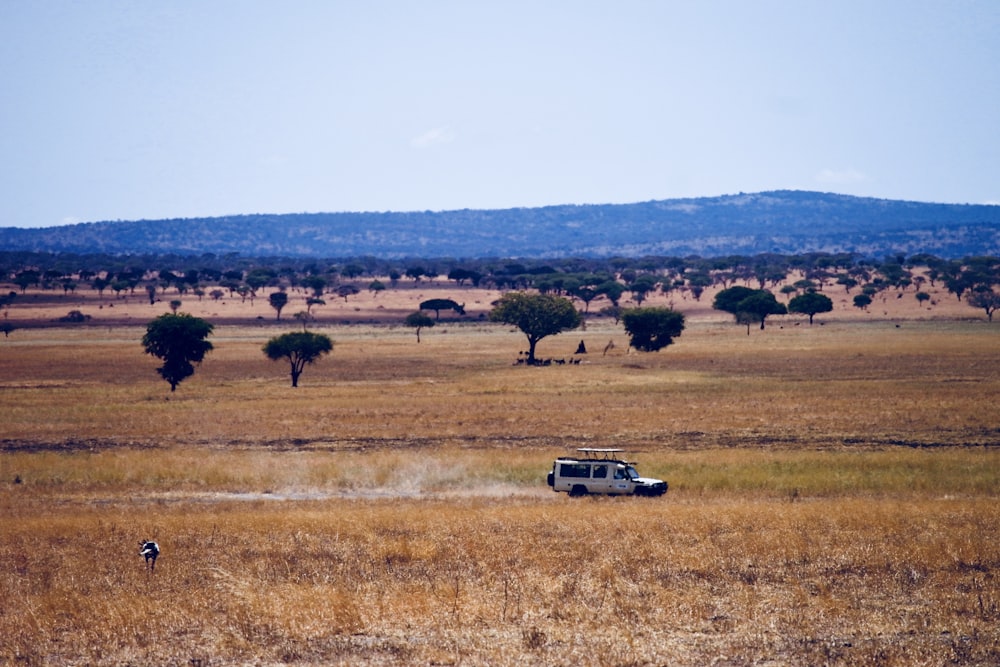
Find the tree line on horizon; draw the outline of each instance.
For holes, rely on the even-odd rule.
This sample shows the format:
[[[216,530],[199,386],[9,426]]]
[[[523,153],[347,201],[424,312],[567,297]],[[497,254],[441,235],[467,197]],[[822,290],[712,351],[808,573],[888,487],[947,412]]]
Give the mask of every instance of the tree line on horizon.
[[[651,293],[681,293],[699,301],[704,290],[742,285],[762,290],[779,286],[787,298],[838,286],[855,295],[855,305],[864,309],[880,291],[915,288],[918,300],[925,301],[924,282],[942,283],[950,293],[985,311],[990,319],[997,305],[1000,282],[1000,258],[991,255],[946,260],[926,253],[911,256],[895,255],[876,260],[847,253],[770,254],[716,257],[566,258],[559,260],[485,258],[465,261],[451,258],[390,260],[367,257],[339,261],[229,256],[117,256],[0,252],[0,283],[7,283],[23,292],[29,287],[68,293],[83,289],[131,295],[145,295],[152,303],[174,289],[178,296],[192,294],[198,297],[255,299],[261,292],[296,290],[307,292],[307,315],[326,298],[348,298],[363,291],[377,292],[407,284],[446,279],[457,286],[511,290],[536,290],[544,294],[564,295],[581,302],[587,314],[593,301],[606,302],[604,314],[613,314],[625,294],[640,307]],[[8,306],[16,299],[17,289],[0,295],[0,307]],[[803,278],[787,285],[792,271]]]

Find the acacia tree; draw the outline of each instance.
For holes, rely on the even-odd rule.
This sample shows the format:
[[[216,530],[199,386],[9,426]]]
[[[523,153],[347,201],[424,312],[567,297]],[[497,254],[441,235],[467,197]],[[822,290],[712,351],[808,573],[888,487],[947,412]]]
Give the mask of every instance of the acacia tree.
[[[685,326],[683,314],[668,308],[656,307],[644,307],[625,310],[622,315],[622,320],[625,330],[630,336],[631,346],[639,351],[650,352],[657,351],[672,344],[674,338],[680,336]]]
[[[833,302],[829,297],[814,291],[809,291],[793,298],[792,298],[787,307],[789,312],[805,314],[809,316],[809,325],[813,324],[814,314],[830,312],[833,310]]]
[[[205,339],[213,332],[214,326],[205,320],[183,313],[163,314],[149,323],[141,342],[146,352],[161,359],[164,364],[156,371],[170,384],[172,393],[179,383],[194,373],[193,363],[200,363],[206,354],[213,349],[213,345]]]
[[[304,331],[288,333],[272,338],[263,346],[263,351],[268,358],[275,361],[285,358],[290,364],[291,384],[293,388],[298,386],[298,380],[306,365],[312,364],[322,355],[330,353],[333,347],[333,341],[326,335]]]
[[[417,342],[420,343],[420,330],[425,327],[429,328],[435,326],[435,320],[430,317],[421,311],[417,311],[408,315],[404,322],[407,327],[415,328],[416,332]]]
[[[647,274],[643,274],[630,284],[626,289],[632,293],[633,299],[636,303],[641,305],[646,298],[648,293],[656,290],[656,281],[654,277]]]
[[[760,321],[760,330],[764,330],[766,317],[773,314],[776,315],[787,314],[787,307],[777,302],[776,298],[770,291],[764,290],[757,290],[754,294],[741,301],[737,306],[738,313],[745,316],[749,316],[753,322]]]
[[[967,304],[973,307],[983,309],[987,315],[989,322],[992,322],[993,313],[1000,308],[1000,294],[990,289],[983,289],[971,292],[967,298]]]
[[[516,326],[527,336],[529,347],[527,364],[535,364],[535,349],[538,342],[545,337],[580,327],[582,318],[571,301],[563,297],[547,294],[528,294],[521,292],[511,292],[501,297],[491,311],[489,316],[491,321],[504,323]]]
[[[269,299],[270,304],[277,312],[277,319],[280,320],[280,314],[282,310],[288,302],[288,294],[281,291],[270,294]]]
[[[762,289],[756,290],[740,286],[736,286],[720,291],[716,296],[713,303],[713,308],[729,312],[734,315],[738,323],[747,325],[747,332],[749,336],[750,324],[759,322],[761,331],[765,328],[765,320],[768,315],[777,314],[787,314],[787,309],[784,305],[779,303],[770,291]]]

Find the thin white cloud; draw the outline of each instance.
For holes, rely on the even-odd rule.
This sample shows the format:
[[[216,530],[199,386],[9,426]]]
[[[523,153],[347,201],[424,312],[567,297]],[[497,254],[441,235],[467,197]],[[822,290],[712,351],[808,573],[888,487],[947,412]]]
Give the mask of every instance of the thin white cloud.
[[[437,145],[445,144],[453,142],[456,136],[454,132],[447,126],[427,130],[423,133],[411,139],[410,144],[412,148],[421,149],[428,148]]]
[[[867,180],[867,176],[862,172],[852,168],[837,170],[827,168],[822,170],[815,176],[815,180],[820,183],[831,184],[850,184],[863,182]]]

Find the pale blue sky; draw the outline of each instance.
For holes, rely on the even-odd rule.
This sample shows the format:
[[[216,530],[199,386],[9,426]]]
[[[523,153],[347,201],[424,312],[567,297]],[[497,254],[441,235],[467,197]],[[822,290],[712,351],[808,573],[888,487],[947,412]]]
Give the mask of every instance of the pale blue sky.
[[[201,0],[140,1],[0,0],[0,226],[46,226],[82,221],[272,213],[528,207],[569,203],[617,203],[781,189],[817,190],[886,198],[957,203],[1000,203],[1000,0],[575,1]]]

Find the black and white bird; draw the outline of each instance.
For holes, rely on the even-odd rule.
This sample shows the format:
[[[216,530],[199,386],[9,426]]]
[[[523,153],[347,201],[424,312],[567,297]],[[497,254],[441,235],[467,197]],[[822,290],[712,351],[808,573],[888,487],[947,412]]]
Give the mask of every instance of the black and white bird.
[[[145,558],[145,561],[150,570],[154,570],[156,560],[160,552],[158,545],[155,541],[148,540],[139,542],[141,548],[139,554]]]

